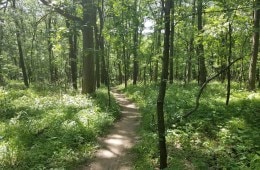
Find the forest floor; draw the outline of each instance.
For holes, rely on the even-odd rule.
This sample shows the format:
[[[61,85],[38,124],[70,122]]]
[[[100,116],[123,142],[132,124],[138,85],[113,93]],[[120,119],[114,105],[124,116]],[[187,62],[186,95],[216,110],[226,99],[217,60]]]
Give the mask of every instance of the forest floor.
[[[83,170],[126,170],[133,169],[132,161],[134,157],[133,152],[131,152],[131,149],[135,144],[138,140],[137,129],[140,123],[139,121],[140,115],[137,108],[135,104],[130,101],[122,94],[118,90],[112,90],[112,94],[120,106],[120,109],[122,114],[120,120],[109,130],[108,135],[99,139],[100,147],[95,154],[95,157],[92,163],[89,164],[82,167]]]

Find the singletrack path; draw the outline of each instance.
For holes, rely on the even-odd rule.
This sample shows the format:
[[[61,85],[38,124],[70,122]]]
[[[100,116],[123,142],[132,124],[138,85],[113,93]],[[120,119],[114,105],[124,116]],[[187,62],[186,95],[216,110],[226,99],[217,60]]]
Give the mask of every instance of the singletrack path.
[[[112,94],[116,99],[120,106],[122,115],[121,119],[117,122],[115,124],[109,131],[108,135],[104,137],[99,139],[100,146],[101,146],[99,150],[95,153],[94,161],[90,165],[83,167],[83,170],[129,170],[133,169],[132,162],[134,155],[129,151],[135,144],[138,139],[137,133],[136,131],[139,125],[139,120],[140,116],[137,108],[134,103],[130,102],[123,94],[116,90],[112,90]]]

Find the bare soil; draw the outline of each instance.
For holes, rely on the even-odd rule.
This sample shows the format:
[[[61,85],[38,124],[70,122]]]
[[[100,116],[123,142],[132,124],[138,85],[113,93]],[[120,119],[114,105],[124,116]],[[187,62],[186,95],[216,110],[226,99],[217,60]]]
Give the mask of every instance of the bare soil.
[[[133,153],[130,152],[130,149],[134,146],[138,139],[137,130],[139,125],[139,121],[140,115],[137,108],[135,104],[130,101],[122,94],[116,90],[112,90],[112,94],[116,99],[120,106],[122,115],[121,119],[117,122],[115,124],[109,131],[108,135],[104,137],[99,139],[100,149],[95,153],[95,157],[93,161],[90,165],[85,165],[81,170],[129,170],[133,169],[133,165],[132,161],[134,157]]]

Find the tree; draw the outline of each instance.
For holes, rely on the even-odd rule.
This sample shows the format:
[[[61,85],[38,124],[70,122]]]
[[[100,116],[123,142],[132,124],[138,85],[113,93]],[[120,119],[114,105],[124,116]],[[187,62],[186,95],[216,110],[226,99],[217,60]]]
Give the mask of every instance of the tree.
[[[47,39],[48,47],[49,64],[50,80],[53,84],[54,83],[58,80],[58,70],[55,63],[55,60],[53,52],[53,43],[52,41],[54,32],[52,30],[52,24],[56,22],[54,21],[53,20],[51,16],[47,18],[46,25],[47,30],[48,34],[48,41]]]
[[[169,54],[170,48],[170,22],[171,4],[171,0],[166,0],[166,2],[162,0],[162,7],[164,11],[164,26],[165,24],[164,46],[162,62],[162,69],[160,85],[159,92],[157,99],[157,116],[158,132],[160,156],[160,169],[163,169],[167,167],[167,158],[166,139],[165,127],[164,114],[164,103],[166,90],[166,86],[168,78],[169,56],[171,55]]]
[[[3,45],[4,32],[3,28],[4,30],[3,26],[4,20],[1,16],[0,18],[0,85],[1,85],[4,83],[4,79],[2,69],[2,61],[3,59],[2,60]],[[7,3],[7,0],[6,2],[2,2],[1,4]],[[2,8],[0,9],[1,11],[2,9]]]
[[[207,72],[205,64],[204,49],[202,36],[203,28],[202,12],[203,8],[202,3],[203,0],[198,0],[197,8],[198,22],[198,26],[199,36],[201,36],[199,42],[197,49],[198,61],[199,74],[199,78],[198,81],[200,86],[204,85],[203,84],[206,80]]]
[[[63,16],[68,19],[76,21],[80,26],[82,31],[83,57],[83,61],[82,76],[83,74],[82,83],[82,93],[85,94],[91,94],[95,92],[96,88],[95,73],[94,42],[94,29],[96,21],[96,8],[94,2],[91,0],[82,0],[80,4],[81,4],[83,11],[82,16],[81,18],[69,13],[64,9],[57,7],[59,6],[53,5],[56,3],[51,3],[51,1],[41,0],[41,2],[45,5],[50,7],[55,11]]]
[[[255,90],[256,86],[256,67],[258,55],[259,43],[259,32],[260,14],[260,0],[256,0],[255,2],[254,19],[254,23],[253,30],[254,28],[253,39],[252,50],[252,54],[249,67],[249,74],[248,89],[251,90]]]
[[[70,77],[68,78],[71,78],[73,88],[76,90],[77,90],[77,57],[77,36],[78,38],[77,32],[75,28],[75,24],[74,22],[70,23],[71,22],[67,20],[66,23],[67,27],[69,30],[68,40],[69,42],[69,54],[70,72]]]
[[[174,56],[174,37],[175,25],[174,18],[175,6],[174,2],[172,2],[171,7],[171,21],[170,19],[171,24],[171,28],[170,43],[170,57],[169,72],[169,78],[170,84],[173,84],[173,80],[174,68],[173,69],[174,62],[173,64]]]
[[[19,64],[22,70],[24,84],[28,89],[29,85],[29,82],[26,68],[24,58],[24,53],[22,44],[21,29],[21,23],[22,25],[21,21],[19,24],[19,19],[17,17],[19,16],[14,16],[14,20],[16,28],[16,37],[17,43],[19,54]],[[14,10],[15,13],[16,11],[16,0],[12,0],[12,7]]]
[[[136,85],[138,76],[139,68],[138,55],[138,46],[139,46],[138,44],[139,26],[138,9],[137,4],[138,6],[138,1],[136,0],[134,1],[134,5],[133,9],[134,7],[133,22],[134,26],[133,41],[133,54],[134,58],[133,65],[133,84]]]

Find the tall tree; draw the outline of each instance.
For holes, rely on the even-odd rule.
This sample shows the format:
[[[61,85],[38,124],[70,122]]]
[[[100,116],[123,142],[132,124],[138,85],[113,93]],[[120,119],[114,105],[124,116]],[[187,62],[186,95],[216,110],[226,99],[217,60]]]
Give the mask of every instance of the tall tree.
[[[133,57],[134,55],[133,64],[133,84],[136,85],[138,76],[139,69],[138,54],[138,48],[139,44],[138,46],[139,41],[138,43],[139,28],[139,24],[138,7],[138,0],[135,0],[134,3],[134,9],[133,22],[134,26],[133,41]]]
[[[52,26],[52,18],[51,16],[47,18],[46,28],[48,33],[48,41],[47,39],[48,47],[49,63],[49,69],[50,75],[50,79],[52,83],[56,82],[58,78],[58,70],[56,66],[53,52],[53,43],[52,41],[53,37],[52,33],[53,35]]]
[[[170,59],[169,74],[169,79],[171,85],[173,82],[173,76],[174,72],[173,68],[174,52],[174,39],[175,25],[174,18],[175,6],[174,2],[172,2],[171,7],[171,18],[170,23],[171,21],[171,27],[170,42]]]
[[[199,38],[199,43],[197,48],[198,62],[199,72],[199,76],[198,81],[200,86],[202,86],[206,80],[207,72],[205,63],[204,50],[202,34],[203,32],[203,20],[202,16],[203,12],[203,8],[202,1],[204,0],[198,0],[197,5],[198,24]]]
[[[229,39],[228,50],[227,65],[230,65],[231,64],[232,52],[232,28],[231,21],[229,21],[228,34]],[[227,86],[227,90],[226,101],[226,105],[230,104],[229,103],[230,98],[231,86],[231,71],[230,66],[227,70],[227,81],[228,79]]]
[[[164,47],[162,61],[162,69],[160,85],[159,92],[157,99],[157,116],[158,132],[160,156],[160,169],[163,169],[167,167],[167,159],[166,138],[165,128],[164,111],[164,102],[165,98],[166,88],[168,77],[169,66],[170,46],[170,22],[171,4],[171,0],[165,0],[167,1],[162,0],[162,7],[164,11],[164,25],[165,29],[164,40]]]
[[[22,70],[24,84],[28,89],[29,85],[29,82],[26,68],[24,58],[24,54],[22,42],[21,27],[21,23],[19,23],[19,18],[18,20],[17,16],[14,16],[14,20],[16,28],[16,37],[18,49],[19,55],[19,64]],[[16,0],[12,0],[12,7],[15,13],[16,11],[17,13],[16,8]]]
[[[101,83],[106,84],[104,85],[108,85],[108,81],[106,65],[105,56],[104,38],[103,32],[104,26],[104,0],[100,0],[102,1],[98,3],[101,3],[98,8],[99,20],[100,24],[99,22],[99,28],[100,26],[99,31],[100,31],[99,36],[99,46],[100,50],[101,64],[101,71],[100,78]]]
[[[252,50],[252,54],[249,67],[249,74],[248,89],[251,90],[255,90],[256,86],[256,67],[258,55],[259,47],[259,32],[260,14],[260,0],[256,0],[255,2],[254,19],[254,23],[253,30],[254,28],[253,39]]]
[[[82,83],[82,93],[85,94],[90,94],[94,93],[96,89],[95,72],[94,41],[94,29],[96,21],[96,7],[93,1],[94,0],[82,0],[80,4],[81,4],[83,11],[82,16],[81,18],[74,15],[65,10],[67,9],[65,7],[61,8],[50,1],[45,0],[41,0],[41,2],[45,5],[50,7],[55,11],[70,20],[74,20],[75,21],[80,25],[82,32],[83,55],[83,59],[82,76],[83,74]]]
[[[0,18],[0,86],[4,81],[2,70],[2,63],[3,63],[2,61],[3,57],[2,59],[3,45],[3,39],[4,35],[3,24],[3,20],[4,19]]]
[[[189,56],[187,62],[187,80],[186,80],[188,84],[191,80],[192,76],[192,59],[194,56],[194,29],[195,21],[196,5],[196,0],[193,0],[192,3],[192,13],[191,24],[192,28],[191,35],[189,42]]]
[[[75,29],[75,23],[73,23],[71,24],[67,19],[66,24],[69,30],[69,34],[68,38],[69,42],[69,53],[70,71],[70,78],[72,82],[72,85],[75,90],[77,90],[77,58],[77,31]]]

